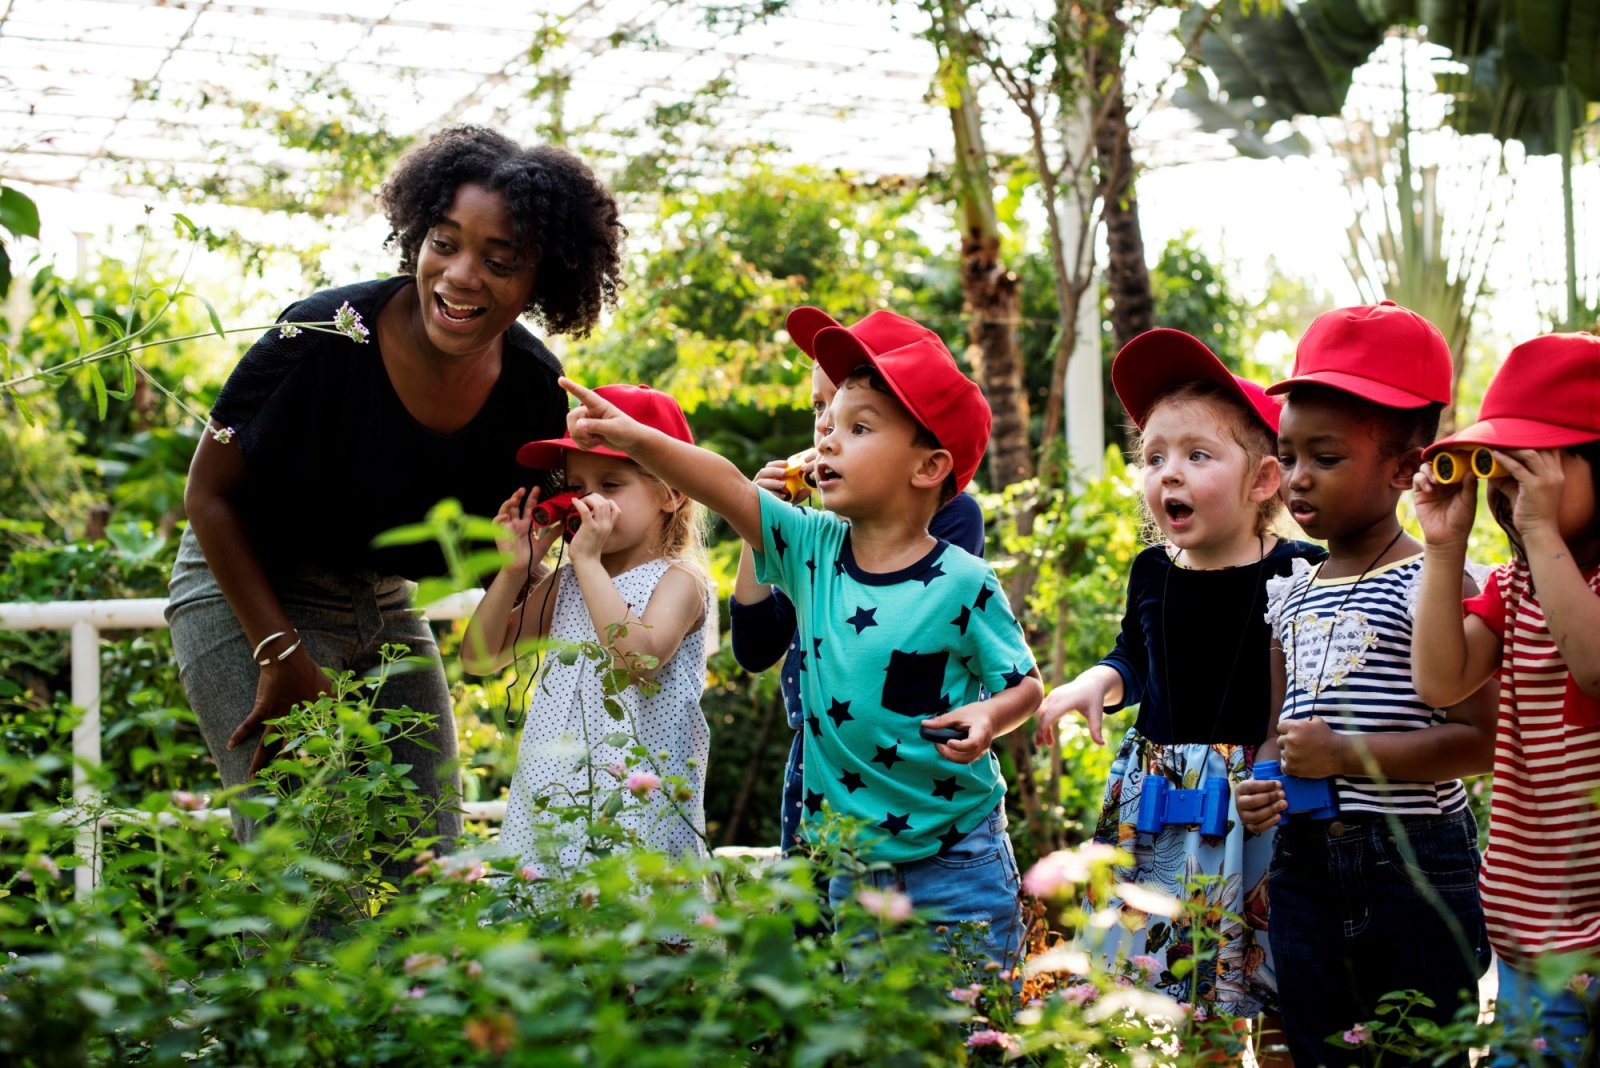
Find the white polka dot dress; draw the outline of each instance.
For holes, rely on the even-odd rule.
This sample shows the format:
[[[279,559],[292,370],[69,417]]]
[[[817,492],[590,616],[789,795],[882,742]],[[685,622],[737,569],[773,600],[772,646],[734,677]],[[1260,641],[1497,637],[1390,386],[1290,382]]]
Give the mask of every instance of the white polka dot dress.
[[[635,685],[621,696],[629,715],[619,722],[605,710],[600,678],[591,659],[564,665],[554,651],[546,655],[544,672],[536,683],[518,750],[518,759],[500,837],[503,851],[536,862],[534,823],[558,826],[554,817],[537,810],[538,802],[589,809],[593,819],[622,782],[610,769],[626,764],[627,749],[605,744],[604,739],[619,732],[629,734],[651,754],[650,761],[635,764],[631,771],[656,773],[664,784],[640,800],[628,794],[617,821],[635,832],[645,846],[676,856],[705,855],[703,798],[710,732],[700,705],[705,679],[706,625],[687,635],[655,677],[661,685],[657,695],[644,698]],[[560,569],[550,637],[575,642],[598,640],[570,563]],[[657,585],[675,561],[658,558],[613,577],[614,586],[635,615],[642,616]],[[584,820],[559,825],[559,832],[570,839],[559,855],[563,868],[572,868],[588,860]],[[679,776],[692,793],[688,800],[673,801],[667,779]],[[707,618],[715,609],[707,596]]]

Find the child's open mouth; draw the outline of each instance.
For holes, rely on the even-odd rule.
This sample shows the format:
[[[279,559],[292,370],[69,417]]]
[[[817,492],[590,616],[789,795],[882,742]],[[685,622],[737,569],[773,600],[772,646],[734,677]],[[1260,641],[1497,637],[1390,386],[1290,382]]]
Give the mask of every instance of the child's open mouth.
[[[1304,499],[1292,498],[1289,502],[1289,510],[1292,518],[1303,527],[1314,520],[1318,511]]]
[[[831,486],[836,486],[841,480],[841,476],[826,464],[819,462],[815,465],[814,474],[818,488],[825,491]]]
[[[487,309],[485,307],[453,303],[435,292],[435,301],[441,315],[447,320],[457,323],[465,323],[485,313]]]
[[[1192,507],[1179,501],[1169,500],[1164,503],[1164,508],[1170,527],[1175,530],[1180,530],[1185,528],[1191,523],[1194,512]]]

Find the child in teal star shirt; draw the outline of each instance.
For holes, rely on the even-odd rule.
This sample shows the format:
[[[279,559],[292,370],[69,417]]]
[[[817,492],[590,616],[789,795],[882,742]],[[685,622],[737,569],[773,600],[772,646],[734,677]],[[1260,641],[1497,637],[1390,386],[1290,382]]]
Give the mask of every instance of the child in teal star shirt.
[[[727,459],[645,428],[584,387],[562,380],[581,404],[569,414],[569,432],[580,445],[617,447],[669,484],[721,514],[757,552],[758,577],[781,588],[796,605],[799,641],[808,652],[800,683],[808,738],[804,775],[806,820],[821,816],[824,805],[868,824],[860,852],[880,870],[832,878],[829,898],[838,904],[860,884],[906,893],[928,921],[942,926],[976,922],[982,955],[1008,968],[1021,956],[1020,880],[1004,822],[1005,784],[989,744],[1029,719],[1043,695],[1031,652],[988,563],[927,534],[928,522],[941,504],[969,482],[987,445],[991,415],[978,389],[959,369],[936,333],[885,310],[849,328],[791,317],[790,330],[804,329],[820,366],[840,387],[830,407],[815,474],[828,512],[798,509],[753,486]],[[962,736],[925,740],[923,730],[953,729]]]

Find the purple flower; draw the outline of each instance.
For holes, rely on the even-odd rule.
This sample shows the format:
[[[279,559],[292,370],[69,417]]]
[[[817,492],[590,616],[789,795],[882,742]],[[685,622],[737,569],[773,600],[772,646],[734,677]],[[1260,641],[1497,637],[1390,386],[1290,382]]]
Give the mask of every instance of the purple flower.
[[[1356,1046],[1364,1044],[1369,1037],[1365,1031],[1363,1024],[1357,1023],[1343,1034],[1344,1040],[1351,1045]]]
[[[364,325],[359,314],[347,301],[335,313],[333,321],[335,330],[359,344],[367,343],[369,332],[368,328]]]
[[[1542,1053],[1547,1051],[1548,1045],[1548,1041],[1542,1037],[1536,1037],[1532,1039],[1530,1044],[1533,1050]]]
[[[291,339],[297,337],[303,332],[299,325],[292,323],[286,323],[281,326],[278,332],[278,336],[282,339]]]
[[[234,437],[236,433],[235,429],[231,427],[222,427],[220,428],[209,428],[211,434],[214,440],[219,444],[225,445],[230,443]]]
[[[1079,982],[1066,987],[1061,991],[1060,996],[1068,1002],[1081,1007],[1097,999],[1100,993],[1099,989],[1091,983]]]

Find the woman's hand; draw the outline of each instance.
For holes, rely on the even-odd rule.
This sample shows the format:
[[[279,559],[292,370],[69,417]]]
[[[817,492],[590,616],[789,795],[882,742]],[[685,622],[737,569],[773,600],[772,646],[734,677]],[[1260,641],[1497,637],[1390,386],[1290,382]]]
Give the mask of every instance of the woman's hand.
[[[1281,720],[1278,727],[1279,762],[1283,772],[1300,778],[1323,779],[1343,774],[1351,748],[1348,736],[1336,731],[1321,717],[1312,716],[1303,718]]]
[[[620,506],[610,499],[594,494],[574,500],[574,510],[581,518],[581,526],[569,544],[569,552],[574,565],[599,562],[607,540],[620,514]]]
[[[1251,833],[1259,835],[1279,823],[1280,816],[1287,808],[1287,801],[1280,783],[1273,780],[1260,780],[1250,779],[1240,782],[1236,788],[1235,803],[1240,819]]]
[[[253,778],[275,757],[282,743],[276,740],[269,746],[266,741],[266,734],[271,733],[271,724],[288,713],[297,704],[315,700],[327,691],[328,678],[302,645],[284,661],[278,662],[268,654],[269,664],[261,668],[254,707],[229,738],[228,749],[233,751],[259,729],[265,728],[256,748],[247,776]]]
[[[1430,547],[1458,547],[1464,552],[1472,529],[1477,505],[1477,479],[1469,467],[1462,481],[1451,484],[1442,484],[1434,480],[1431,464],[1423,464],[1413,478],[1414,504],[1419,523],[1423,530],[1426,544]]]
[[[520,488],[503,503],[494,519],[505,533],[496,541],[500,551],[509,554],[511,559],[502,569],[518,575],[527,575],[531,563],[541,562],[556,539],[560,537],[563,529],[561,522],[542,529],[536,537],[529,536],[533,523],[531,511],[540,498],[540,489],[534,488],[531,492]]]

